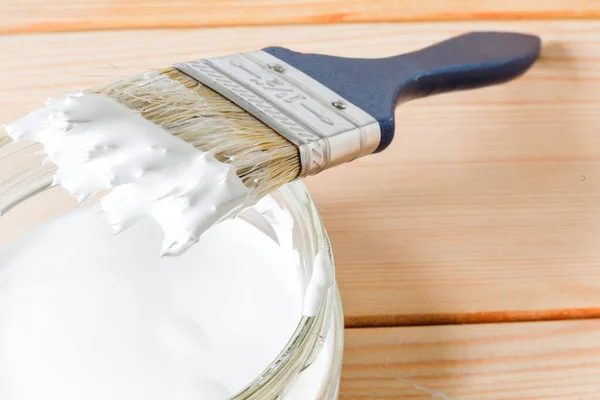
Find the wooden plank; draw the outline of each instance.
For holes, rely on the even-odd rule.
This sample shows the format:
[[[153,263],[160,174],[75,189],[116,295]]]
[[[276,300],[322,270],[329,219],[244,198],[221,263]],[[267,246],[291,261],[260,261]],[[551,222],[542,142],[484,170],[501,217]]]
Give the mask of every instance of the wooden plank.
[[[600,391],[600,350],[597,345],[600,334],[600,320],[559,322],[450,326],[389,328],[377,329],[351,329],[346,331],[346,346],[341,388],[340,400],[415,400],[420,399],[459,400],[596,400]]]
[[[321,211],[333,242],[338,274],[349,326],[447,323],[591,317],[600,314],[600,118],[600,22],[550,21],[510,23],[364,24],[349,32],[343,25],[190,30],[186,31],[136,31],[0,37],[0,122],[7,121],[40,104],[47,97],[149,68],[183,60],[258,48],[275,42],[298,50],[367,57],[385,56],[414,49],[468,30],[519,30],[541,34],[546,43],[543,60],[528,74],[514,83],[483,90],[446,95],[408,104],[398,109],[398,137],[388,151],[326,172],[307,181]]]
[[[32,33],[101,30],[156,28],[187,28],[249,25],[253,26],[314,23],[426,21],[524,19],[596,18],[600,16],[600,2],[596,0],[458,0],[448,1],[426,0],[417,2],[410,0],[258,0],[196,0],[172,1],[140,0],[133,1],[113,0],[98,1],[92,0],[56,0],[49,2],[42,0],[8,0],[3,2],[0,18],[0,33]]]

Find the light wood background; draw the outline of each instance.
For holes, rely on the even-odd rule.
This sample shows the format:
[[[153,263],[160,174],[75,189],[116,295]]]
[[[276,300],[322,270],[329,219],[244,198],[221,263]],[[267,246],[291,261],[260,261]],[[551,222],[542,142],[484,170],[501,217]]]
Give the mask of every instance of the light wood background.
[[[600,20],[600,1],[378,1],[186,1],[178,2],[128,1],[4,0],[0,20],[0,123],[15,118],[53,95],[173,62],[258,48],[278,44],[298,50],[361,57],[381,57],[415,49],[469,30],[516,30],[540,35],[544,41],[543,58],[530,72],[515,82],[487,89],[439,96],[407,104],[397,109],[398,136],[388,150],[307,180],[332,239],[348,329],[341,399],[600,399],[600,304]],[[61,206],[45,200],[39,212]],[[8,214],[5,218],[27,220],[28,215]]]
[[[569,18],[588,19],[600,17],[600,5],[598,0],[387,0],[191,0],[175,1],[141,0],[4,0],[0,17],[0,33],[41,33],[63,31],[86,30],[180,28],[235,26],[253,26],[314,23],[325,24],[352,22],[447,21],[482,19],[486,20],[509,19],[548,19]]]

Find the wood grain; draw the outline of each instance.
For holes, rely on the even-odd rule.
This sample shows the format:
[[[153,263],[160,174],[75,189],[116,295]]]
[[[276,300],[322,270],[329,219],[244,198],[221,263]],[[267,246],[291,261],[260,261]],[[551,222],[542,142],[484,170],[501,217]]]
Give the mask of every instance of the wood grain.
[[[0,33],[31,33],[152,28],[187,28],[250,25],[254,26],[317,23],[427,21],[521,19],[596,18],[600,16],[600,2],[596,0],[458,0],[449,1],[427,0],[418,1],[406,0],[197,0],[169,1],[143,0],[109,0],[105,1],[89,0],[55,0],[51,2],[44,0],[4,0],[0,17]]]
[[[0,37],[0,122],[7,121],[40,104],[47,97],[138,71],[183,60],[263,47],[275,43],[299,50],[351,56],[378,57],[411,50],[468,30],[516,30],[537,33],[545,40],[543,60],[518,82],[483,90],[445,95],[408,104],[398,109],[398,138],[386,152],[337,168],[307,180],[332,238],[348,326],[449,323],[594,317],[600,315],[600,99],[600,21],[549,21],[541,22],[438,23],[434,24],[362,24],[350,29],[345,25],[220,29],[128,31]]]
[[[600,334],[600,320],[558,322],[426,327],[367,329],[351,329],[346,331],[346,346],[340,400],[526,400],[548,400],[552,399],[573,400],[597,400],[600,383],[600,350],[597,345]]]

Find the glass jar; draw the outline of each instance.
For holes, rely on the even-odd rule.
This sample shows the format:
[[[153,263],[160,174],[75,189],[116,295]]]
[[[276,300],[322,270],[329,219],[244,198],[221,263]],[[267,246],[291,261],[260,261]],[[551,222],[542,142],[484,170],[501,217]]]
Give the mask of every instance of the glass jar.
[[[318,313],[313,317],[303,317],[286,346],[263,373],[257,377],[231,399],[247,399],[308,400],[333,400],[338,398],[343,349],[343,313],[337,286],[334,282],[322,300]],[[76,202],[59,187],[52,186],[54,165],[41,163],[43,156],[40,145],[12,143],[8,137],[0,137],[0,230],[0,246],[42,223],[52,218],[77,207]],[[303,183],[299,181],[285,186],[270,196],[275,203],[289,214],[293,220],[292,244],[299,254],[298,275],[301,285],[307,286],[306,272],[319,252],[325,251],[329,254],[327,267],[334,271],[334,266],[329,239],[315,205]]]

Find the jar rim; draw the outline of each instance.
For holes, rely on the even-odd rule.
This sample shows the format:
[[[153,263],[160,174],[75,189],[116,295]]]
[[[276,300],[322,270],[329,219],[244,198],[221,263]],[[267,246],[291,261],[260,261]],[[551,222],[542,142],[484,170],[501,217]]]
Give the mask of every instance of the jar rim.
[[[272,382],[288,382],[291,378],[308,366],[318,354],[322,343],[317,339],[323,334],[323,330],[328,324],[337,295],[337,288],[333,285],[323,297],[317,314],[311,317],[303,316],[294,332],[286,345],[265,371],[257,377],[253,381],[231,398],[231,400],[264,399],[269,390],[268,385]],[[329,263],[328,267],[334,270],[334,265],[329,238],[315,204],[307,188],[302,181],[298,180],[285,185],[279,189],[274,196],[278,194],[285,199],[287,210],[293,214],[294,219],[303,223],[307,229],[302,232],[310,236],[313,259],[321,250],[326,250],[329,256],[327,260]]]

